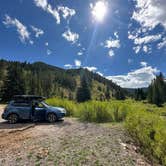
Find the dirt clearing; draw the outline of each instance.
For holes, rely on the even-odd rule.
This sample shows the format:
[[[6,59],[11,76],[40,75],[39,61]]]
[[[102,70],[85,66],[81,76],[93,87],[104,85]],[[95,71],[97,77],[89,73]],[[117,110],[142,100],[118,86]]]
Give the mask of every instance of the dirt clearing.
[[[142,166],[149,165],[145,160],[140,154],[136,153],[136,148],[126,143],[127,142],[131,142],[131,140],[126,134],[126,133],[121,125],[106,126],[98,125],[90,123],[80,123],[77,119],[69,118],[65,118],[64,121],[57,122],[56,124],[40,123],[35,124],[25,123],[10,125],[0,119],[0,165],[7,166],[23,165],[25,166],[44,165],[42,166],[50,165],[48,166],[57,165],[59,166],[64,165],[70,166],[81,165],[93,165],[91,166],[98,165],[116,165],[114,166],[140,165]]]

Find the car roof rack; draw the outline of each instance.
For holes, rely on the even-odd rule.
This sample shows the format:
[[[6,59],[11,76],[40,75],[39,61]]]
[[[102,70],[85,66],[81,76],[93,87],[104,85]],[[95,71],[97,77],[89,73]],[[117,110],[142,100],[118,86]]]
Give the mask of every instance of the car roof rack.
[[[36,100],[41,101],[47,99],[45,97],[33,95],[15,95],[13,98],[13,100],[26,100],[31,101]]]

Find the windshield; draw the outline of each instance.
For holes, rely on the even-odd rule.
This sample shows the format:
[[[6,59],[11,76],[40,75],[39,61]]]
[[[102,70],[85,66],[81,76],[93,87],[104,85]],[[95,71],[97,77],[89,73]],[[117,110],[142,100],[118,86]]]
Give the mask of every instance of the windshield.
[[[49,106],[46,102],[42,101],[41,104],[45,107],[49,107]]]

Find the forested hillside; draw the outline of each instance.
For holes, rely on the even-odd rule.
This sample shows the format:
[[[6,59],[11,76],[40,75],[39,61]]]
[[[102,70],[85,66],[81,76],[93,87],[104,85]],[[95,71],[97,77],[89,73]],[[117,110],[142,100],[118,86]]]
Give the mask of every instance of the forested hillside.
[[[118,99],[124,99],[124,90],[112,82],[95,73],[91,72],[86,69],[73,69],[67,70],[52,66],[41,62],[37,62],[32,64],[29,63],[11,62],[3,60],[0,60],[0,97],[5,101],[10,100],[13,95],[20,94],[30,94],[41,95],[46,97],[50,97],[54,96],[71,99],[72,100],[76,99],[78,93],[76,92],[80,89],[81,85],[81,78],[86,80],[87,87],[90,92],[90,98],[98,100],[105,100],[114,97]]]

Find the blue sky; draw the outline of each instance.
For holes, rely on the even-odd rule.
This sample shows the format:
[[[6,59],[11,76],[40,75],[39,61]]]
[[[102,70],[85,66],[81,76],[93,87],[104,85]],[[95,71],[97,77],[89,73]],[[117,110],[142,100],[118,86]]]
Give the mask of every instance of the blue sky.
[[[148,86],[151,81],[159,71],[166,73],[166,1],[164,0],[124,0],[64,0],[0,0],[0,58],[11,60],[26,61],[30,62],[41,61],[45,62],[49,64],[64,68],[75,68],[84,67],[94,72],[96,72],[112,80],[121,86],[131,88],[144,87]]]

